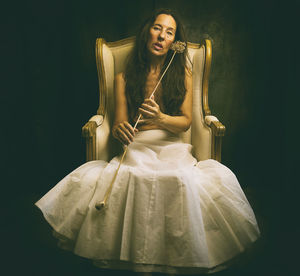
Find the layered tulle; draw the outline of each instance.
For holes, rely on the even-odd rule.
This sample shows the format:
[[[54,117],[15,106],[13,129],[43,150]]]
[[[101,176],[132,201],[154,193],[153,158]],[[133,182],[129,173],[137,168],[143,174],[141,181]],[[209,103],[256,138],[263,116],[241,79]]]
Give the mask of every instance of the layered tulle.
[[[95,207],[95,203],[102,200],[121,159],[117,156],[108,163],[100,160],[85,163],[64,178],[36,203],[52,227],[60,241],[62,247],[73,250],[75,254],[94,260],[96,265],[102,267],[148,271],[180,273],[197,273],[214,269],[227,262],[244,250],[259,237],[259,231],[254,214],[234,174],[225,166],[214,160],[197,161],[191,154],[191,145],[180,142],[179,136],[160,130],[140,131],[136,136],[134,142],[129,145],[127,154],[116,179],[109,199],[107,209],[99,212]]]

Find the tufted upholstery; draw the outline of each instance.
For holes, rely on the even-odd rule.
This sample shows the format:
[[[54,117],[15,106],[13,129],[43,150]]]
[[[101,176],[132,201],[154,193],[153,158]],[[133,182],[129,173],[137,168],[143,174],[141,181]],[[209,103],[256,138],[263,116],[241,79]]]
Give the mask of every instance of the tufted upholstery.
[[[121,148],[118,142],[112,136],[110,132],[114,117],[114,76],[120,72],[124,71],[127,56],[132,48],[134,43],[134,37],[119,41],[108,43],[102,38],[98,38],[96,42],[96,60],[99,80],[100,100],[98,111],[83,128],[83,134],[87,139],[87,160],[100,159],[108,161],[114,156],[120,152]],[[224,134],[225,128],[216,117],[210,115],[210,111],[208,106],[207,91],[211,59],[211,46],[210,41],[206,40],[204,44],[188,43],[188,53],[192,63],[191,67],[193,74],[193,119],[192,124],[189,130],[182,134],[184,141],[193,145],[193,154],[199,161],[211,158],[216,159],[220,161],[221,155],[221,138]],[[202,92],[206,89],[206,93]]]

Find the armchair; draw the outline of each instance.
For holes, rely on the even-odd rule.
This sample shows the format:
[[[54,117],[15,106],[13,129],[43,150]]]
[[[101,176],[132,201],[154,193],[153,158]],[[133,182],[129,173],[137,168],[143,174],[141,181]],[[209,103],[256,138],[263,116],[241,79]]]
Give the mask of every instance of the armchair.
[[[86,155],[87,161],[95,160],[99,159],[109,161],[112,157],[121,152],[121,145],[112,136],[110,131],[113,123],[114,115],[114,76],[124,70],[126,58],[133,46],[135,38],[132,37],[114,42],[107,42],[102,38],[97,38],[96,43],[96,60],[98,75],[100,96],[99,101],[99,107],[96,115],[92,116],[82,129],[82,133],[86,140]],[[225,127],[216,117],[211,115],[208,103],[208,87],[212,56],[212,48],[211,41],[207,39],[202,44],[188,43],[188,54],[193,64],[191,67],[193,74],[193,119],[192,124],[188,131],[182,134],[184,142],[189,143],[193,145],[193,154],[198,161],[208,159],[214,159],[221,162],[221,147],[222,137],[225,133]]]

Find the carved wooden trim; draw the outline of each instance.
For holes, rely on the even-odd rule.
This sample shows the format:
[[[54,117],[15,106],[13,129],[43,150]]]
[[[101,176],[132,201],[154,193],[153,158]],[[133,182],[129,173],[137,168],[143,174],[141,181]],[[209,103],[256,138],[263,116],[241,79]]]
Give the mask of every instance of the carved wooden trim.
[[[210,40],[209,39],[205,39],[205,62],[203,78],[203,85],[202,87],[203,91],[203,95],[202,99],[203,105],[204,116],[211,115],[211,113],[208,102],[208,94],[209,80],[211,67],[212,57],[212,45]]]
[[[95,135],[91,137],[86,137],[86,159],[87,163],[89,161],[96,160],[96,137]]]
[[[97,38],[96,43],[95,51],[97,70],[98,74],[99,92],[99,106],[97,112],[98,115],[102,115],[105,116],[106,104],[106,95],[105,95],[107,87],[106,85],[105,72],[103,61],[103,44],[106,44],[106,41],[102,38]]]
[[[222,142],[222,138],[225,134],[226,127],[220,122],[218,121],[213,121],[210,126],[212,131],[212,143],[211,150],[212,158],[220,162],[221,162],[221,152]]]

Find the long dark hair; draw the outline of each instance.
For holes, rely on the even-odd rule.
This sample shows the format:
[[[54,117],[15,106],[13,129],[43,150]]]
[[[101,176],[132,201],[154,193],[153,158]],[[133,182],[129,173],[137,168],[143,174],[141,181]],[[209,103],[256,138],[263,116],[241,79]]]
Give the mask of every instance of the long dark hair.
[[[154,12],[141,26],[136,36],[136,39],[134,47],[128,58],[124,74],[126,85],[126,94],[129,116],[129,120],[133,121],[141,104],[143,103],[145,95],[145,85],[147,76],[150,70],[150,65],[148,61],[147,45],[150,29],[158,15],[163,14],[171,15],[174,19],[177,25],[175,37],[175,41],[179,40],[183,42],[186,42],[183,26],[178,17],[174,12],[168,9],[161,9]],[[162,100],[164,108],[164,112],[170,115],[180,115],[181,113],[180,108],[185,97],[186,92],[185,81],[186,55],[187,49],[181,54],[176,54],[173,61],[162,80]],[[166,57],[161,74],[169,62],[173,52],[169,50]]]

